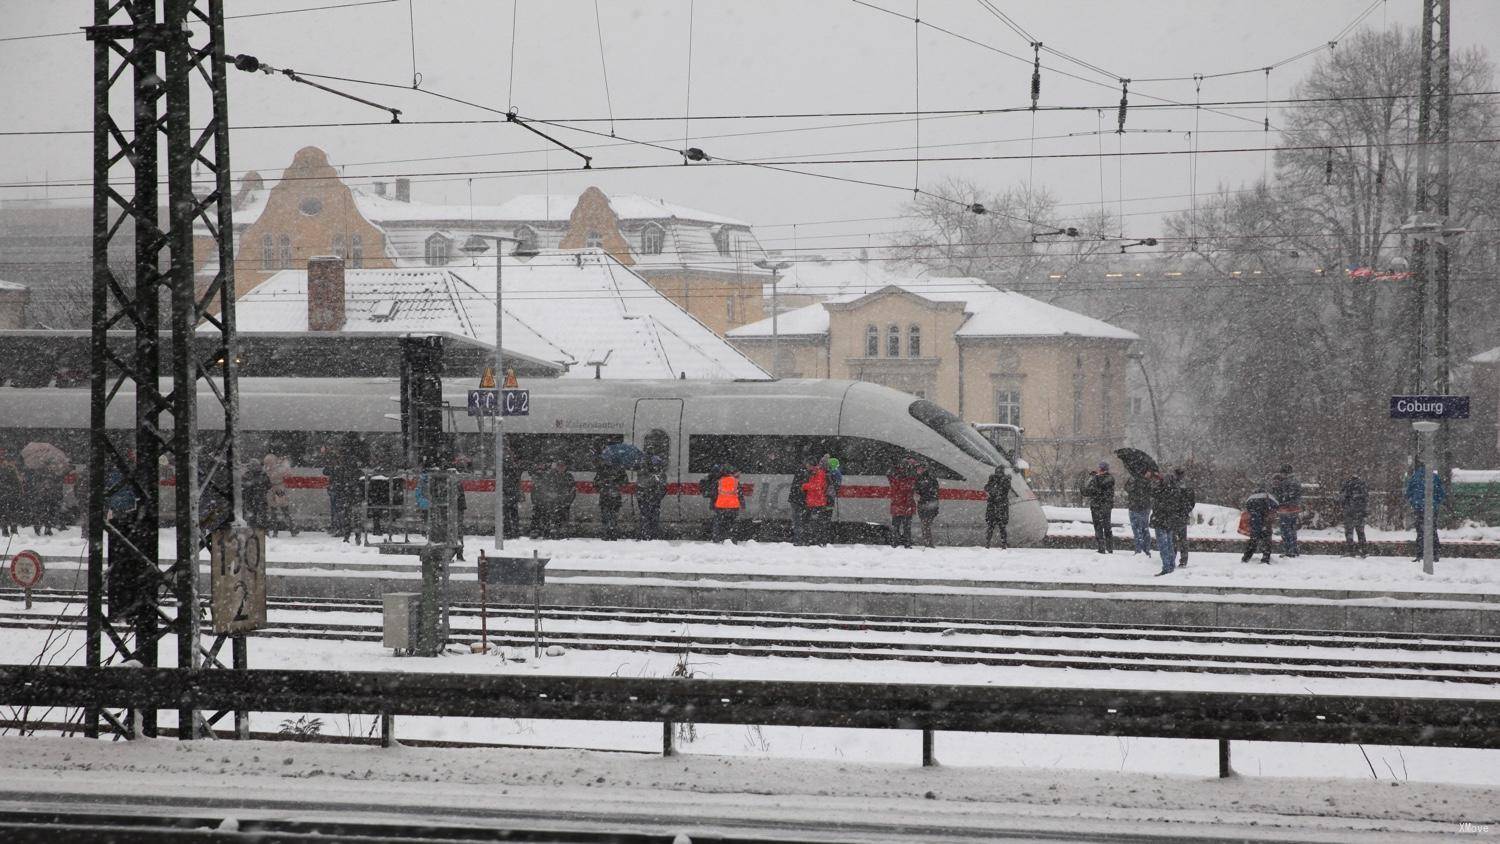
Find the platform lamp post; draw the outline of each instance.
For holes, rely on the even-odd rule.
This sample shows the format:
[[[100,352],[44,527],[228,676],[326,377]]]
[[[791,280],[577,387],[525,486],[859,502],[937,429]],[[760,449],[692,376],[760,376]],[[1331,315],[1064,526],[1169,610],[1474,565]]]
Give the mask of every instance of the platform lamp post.
[[[753,265],[772,273],[772,337],[771,374],[773,378],[778,377],[779,365],[778,351],[779,347],[779,303],[778,292],[779,272],[792,266],[789,262],[781,262],[773,263],[765,259],[757,259]]]
[[[1144,364],[1144,353],[1137,351],[1129,351],[1126,355],[1128,359],[1133,360],[1139,367],[1146,385],[1152,411],[1153,421],[1155,456],[1159,462],[1165,459],[1162,450],[1159,411],[1153,386],[1147,370]]]
[[[496,257],[495,302],[495,316],[496,320],[493,357],[493,370],[497,378],[504,379],[502,343],[503,335],[503,264],[502,243],[509,242],[517,244],[516,254],[521,254],[522,239],[499,235],[473,234],[468,237],[461,248],[475,257],[489,250],[488,241],[494,241]],[[504,471],[503,402],[497,402],[494,430],[494,520],[495,524],[494,543],[496,551],[504,551]]]
[[[1413,422],[1412,426],[1422,443],[1423,460],[1418,462],[1423,472],[1423,501],[1422,520],[1417,529],[1421,532],[1420,553],[1423,563],[1423,572],[1430,575],[1434,574],[1435,546],[1434,479],[1435,475],[1434,460],[1434,437],[1440,426],[1438,422],[1427,420]]]

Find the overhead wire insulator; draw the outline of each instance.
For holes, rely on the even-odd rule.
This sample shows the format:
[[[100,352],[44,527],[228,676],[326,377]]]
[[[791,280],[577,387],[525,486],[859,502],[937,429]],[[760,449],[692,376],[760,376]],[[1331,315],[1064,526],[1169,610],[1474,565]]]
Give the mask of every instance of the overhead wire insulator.
[[[1033,72],[1031,80],[1031,90],[1032,110],[1035,111],[1038,107],[1041,88],[1040,65],[1040,49],[1043,47],[1042,42],[1033,42],[1032,46],[1034,50],[1034,59]]]
[[[1128,109],[1128,89],[1129,79],[1121,78],[1120,82],[1122,86],[1122,95],[1118,111],[1118,121],[1117,134],[1124,134]]]

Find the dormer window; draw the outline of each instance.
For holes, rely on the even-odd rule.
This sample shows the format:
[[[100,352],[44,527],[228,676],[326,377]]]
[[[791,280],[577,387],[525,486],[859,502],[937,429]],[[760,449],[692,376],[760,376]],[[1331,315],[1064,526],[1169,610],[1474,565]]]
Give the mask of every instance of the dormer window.
[[[440,233],[435,233],[428,237],[425,243],[425,261],[428,266],[445,266],[450,262],[452,247],[451,239]]]
[[[731,232],[725,226],[720,226],[713,229],[713,238],[716,248],[720,255],[730,255],[732,250]]]
[[[655,223],[648,223],[642,230],[640,238],[641,253],[645,255],[659,255],[664,251],[665,231],[663,227]]]

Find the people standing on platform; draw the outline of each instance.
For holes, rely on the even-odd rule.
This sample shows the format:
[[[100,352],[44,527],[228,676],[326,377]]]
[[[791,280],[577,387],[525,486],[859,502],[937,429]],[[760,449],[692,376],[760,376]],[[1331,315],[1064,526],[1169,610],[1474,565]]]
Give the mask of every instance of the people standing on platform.
[[[35,535],[53,535],[54,526],[61,527],[65,471],[52,464],[24,469],[25,500],[31,515],[30,521]]]
[[[549,493],[549,486],[546,480],[550,469],[548,463],[540,462],[529,467],[528,471],[531,476],[531,516],[528,534],[533,538],[546,538],[549,534],[549,526],[553,509]]]
[[[272,484],[263,462],[252,460],[245,467],[241,481],[241,509],[245,525],[254,529],[268,529],[271,525],[270,497]]]
[[[638,536],[640,540],[654,540],[660,538],[660,514],[662,503],[667,493],[665,466],[661,457],[653,456],[638,474],[636,500],[639,515]]]
[[[808,545],[812,528],[810,509],[807,502],[807,493],[805,487],[812,477],[815,467],[813,459],[805,456],[799,463],[792,475],[788,493],[788,501],[791,513],[791,522],[792,540],[795,545]]]
[[[914,486],[917,502],[917,509],[924,545],[929,548],[935,548],[933,526],[939,512],[940,498],[940,485],[938,479],[927,465],[919,463],[916,468],[916,481]]]
[[[1176,488],[1174,500],[1175,508],[1172,521],[1174,525],[1173,544],[1178,557],[1177,566],[1184,567],[1188,565],[1189,553],[1188,526],[1192,520],[1192,514],[1197,502],[1196,492],[1187,482],[1186,469],[1178,466],[1173,472]]]
[[[713,500],[714,520],[712,535],[712,541],[718,543],[727,538],[738,544],[733,535],[736,521],[743,504],[743,491],[739,476],[733,466],[726,466],[716,483],[717,491]]]
[[[1012,487],[1012,470],[1007,466],[997,466],[987,480],[985,485],[986,503],[985,519],[986,525],[985,548],[991,547],[993,536],[998,532],[1000,539],[1000,549],[1008,549],[1008,525]]]
[[[1150,524],[1153,479],[1154,473],[1149,473],[1145,476],[1132,474],[1125,482],[1124,489],[1134,545],[1134,554],[1146,554],[1149,558],[1152,548]]]
[[[725,472],[725,463],[716,463],[699,484],[699,493],[706,503],[708,510],[708,518],[704,528],[706,536],[711,539],[714,533],[717,514],[714,504],[718,491],[718,482]]]
[[[521,536],[521,526],[519,508],[522,492],[522,474],[524,470],[515,451],[507,444],[504,451],[505,469],[501,488],[503,493],[502,514],[504,525],[503,538],[512,539]]]
[[[18,536],[25,500],[21,472],[7,450],[0,448],[0,536]]]
[[[575,480],[565,461],[556,460],[543,475],[542,483],[546,488],[546,495],[548,514],[545,522],[544,535],[549,538],[563,538],[568,535],[571,516],[571,507],[577,495]]]
[[[1423,463],[1417,463],[1407,481],[1405,488],[1405,494],[1408,504],[1412,508],[1415,521],[1415,552],[1414,561],[1423,560],[1423,534],[1425,518],[1425,478],[1428,474]],[[1438,559],[1440,555],[1436,510],[1443,502],[1446,491],[1438,473],[1434,469],[1431,473],[1433,487],[1432,500],[1434,515],[1431,536],[1434,560]]]
[[[268,451],[262,459],[261,466],[266,475],[269,486],[266,497],[268,527],[273,537],[278,535],[280,530],[287,529],[292,537],[299,533],[290,511],[290,499],[285,480],[290,473],[289,459]]]
[[[828,473],[828,496],[830,503],[829,507],[835,507],[844,477],[840,460],[831,456],[825,456],[824,463]]]
[[[327,450],[323,472],[327,476],[331,515],[329,533],[348,543],[351,533],[359,533],[360,523],[359,504],[363,497],[362,484],[363,468],[368,462],[368,447],[357,434],[350,432],[335,446]]]
[[[1101,461],[1083,485],[1082,493],[1090,512],[1094,532],[1097,554],[1113,554],[1113,538],[1111,520],[1115,491],[1115,480],[1110,471],[1108,463]]]
[[[594,484],[599,500],[599,508],[603,539],[611,542],[619,538],[618,518],[623,502],[623,489],[628,480],[626,472],[622,466],[602,459],[595,473]]]
[[[1294,475],[1291,464],[1283,464],[1273,477],[1270,492],[1279,501],[1278,520],[1282,544],[1282,557],[1296,558],[1300,555],[1298,543],[1298,524],[1302,508],[1302,490],[1300,480]]]
[[[1341,517],[1344,524],[1345,543],[1343,556],[1351,556],[1366,557],[1368,549],[1365,530],[1368,513],[1368,485],[1357,474],[1353,474],[1342,483],[1340,489],[1340,499]]]
[[[810,464],[810,471],[808,479],[802,486],[807,507],[806,544],[826,545],[831,527],[832,506],[828,493],[828,472],[815,457]]]
[[[1171,573],[1176,569],[1176,551],[1174,539],[1179,526],[1178,521],[1180,517],[1180,487],[1176,472],[1163,472],[1162,476],[1155,485],[1153,491],[1151,525],[1155,532],[1155,538],[1162,565],[1159,576]]]
[[[1262,563],[1271,564],[1272,538],[1272,518],[1280,503],[1263,484],[1256,487],[1243,503],[1243,508],[1249,517],[1249,536],[1245,549],[1240,562],[1249,562],[1258,548],[1263,552]]]
[[[916,512],[915,488],[916,480],[914,461],[908,458],[894,465],[887,475],[890,491],[891,547],[912,548],[912,519]]]

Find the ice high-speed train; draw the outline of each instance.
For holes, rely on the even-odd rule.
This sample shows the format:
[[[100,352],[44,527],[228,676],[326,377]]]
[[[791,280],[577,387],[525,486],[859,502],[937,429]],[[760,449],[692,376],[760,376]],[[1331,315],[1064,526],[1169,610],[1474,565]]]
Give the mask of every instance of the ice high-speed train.
[[[507,465],[507,472],[562,459],[576,475],[579,495],[571,515],[586,533],[598,524],[591,480],[603,447],[626,441],[666,460],[669,495],[662,509],[662,526],[682,536],[697,537],[709,514],[708,503],[698,492],[698,482],[717,465],[730,464],[740,471],[747,498],[742,520],[774,525],[790,521],[789,484],[798,462],[808,451],[839,457],[845,477],[833,518],[846,535],[889,523],[887,471],[907,456],[925,462],[940,478],[942,504],[935,535],[946,544],[976,544],[984,539],[985,480],[1007,459],[969,424],[927,400],[869,383],[831,380],[728,381],[628,381],[559,379],[530,381],[530,415],[505,419],[506,438],[522,466]],[[390,379],[244,378],[240,382],[242,456],[256,458],[270,450],[290,457],[294,467],[288,482],[294,518],[307,525],[325,523],[328,503],[318,454],[351,430],[371,445],[373,466],[392,472],[402,465],[396,383]],[[28,441],[49,440],[82,464],[88,455],[89,391],[85,388],[26,388],[0,387],[0,443],[14,454]],[[466,392],[450,382],[444,396],[452,409],[445,422],[473,467],[465,482],[468,524],[492,530],[491,422],[467,416]],[[1047,533],[1042,508],[1020,473],[1014,475],[1009,531],[1012,544],[1036,544]],[[123,395],[112,401],[108,426],[123,433],[133,426],[133,402]],[[222,424],[216,403],[200,395],[200,426],[211,429]],[[528,520],[529,502],[522,499],[522,519]],[[632,516],[633,501],[627,496],[625,515]]]

